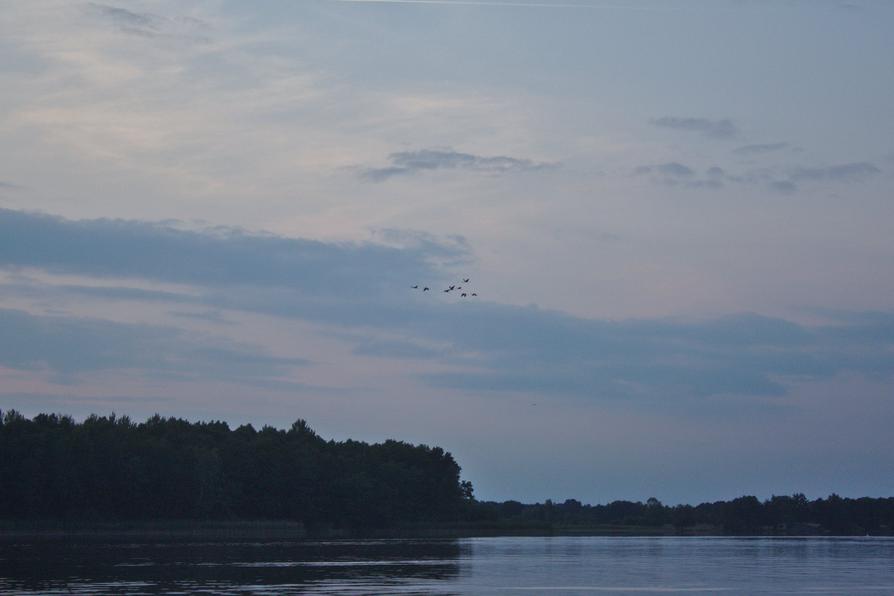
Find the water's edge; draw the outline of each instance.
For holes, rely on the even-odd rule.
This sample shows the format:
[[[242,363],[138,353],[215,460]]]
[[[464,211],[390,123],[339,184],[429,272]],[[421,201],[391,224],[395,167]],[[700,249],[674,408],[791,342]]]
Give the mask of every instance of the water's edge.
[[[487,537],[556,536],[631,537],[668,536],[718,537],[728,536],[720,526],[704,525],[682,528],[669,525],[652,527],[611,525],[593,526],[455,524],[451,525],[417,525],[378,529],[306,528],[303,523],[287,520],[230,520],[226,521],[195,520],[86,521],[82,520],[0,520],[0,542],[32,541],[76,539],[131,540],[183,539],[220,540],[277,540],[390,538],[435,539]],[[831,537],[808,526],[798,528],[789,528],[784,532],[767,532],[735,535],[758,537],[787,536],[812,537]]]

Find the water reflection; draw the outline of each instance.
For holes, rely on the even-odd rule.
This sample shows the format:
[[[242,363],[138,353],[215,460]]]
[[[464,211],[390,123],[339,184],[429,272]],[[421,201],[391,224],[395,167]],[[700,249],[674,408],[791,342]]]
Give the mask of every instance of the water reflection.
[[[209,594],[488,594],[588,594],[671,593],[776,594],[894,594],[894,538],[836,538],[510,537],[449,540],[315,541],[295,542],[140,542],[118,543],[82,541],[0,543],[0,593],[92,594],[204,593]]]
[[[433,541],[384,540],[380,541],[311,541],[296,543],[124,543],[61,542],[5,545],[0,548],[0,594],[27,592],[47,594],[130,594],[168,592],[188,593],[200,590],[210,593],[306,593],[339,594],[368,593],[373,589],[404,593],[430,593],[457,576],[461,547],[457,540]]]

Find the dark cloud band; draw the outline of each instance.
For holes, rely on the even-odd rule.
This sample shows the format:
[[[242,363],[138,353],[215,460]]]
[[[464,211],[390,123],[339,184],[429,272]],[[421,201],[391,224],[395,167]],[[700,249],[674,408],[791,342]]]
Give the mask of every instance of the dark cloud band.
[[[430,260],[433,255],[456,256],[456,249],[418,239],[418,246],[404,249],[362,245],[338,245],[228,231],[185,232],[157,224],[104,220],[76,221],[6,210],[0,212],[0,264],[6,268],[27,267],[91,276],[142,278],[192,283],[193,295],[124,288],[81,289],[71,285],[39,288],[46,299],[54,289],[83,299],[150,300],[189,305],[189,313],[215,313],[203,319],[216,319],[221,312],[238,310],[309,321],[352,332],[357,356],[437,361],[451,370],[422,375],[429,384],[473,391],[517,391],[652,403],[660,399],[686,399],[717,395],[780,395],[791,381],[826,379],[846,371],[888,377],[894,372],[894,316],[878,312],[868,321],[860,317],[812,328],[776,318],[740,314],[703,321],[634,320],[612,322],[577,317],[553,311],[481,302],[449,302],[408,290],[416,275],[444,275]],[[204,374],[213,379],[227,372],[260,383],[303,361],[259,354],[244,346],[186,341],[178,330],[40,315],[7,309],[0,314],[0,337],[16,337],[18,344],[6,341],[0,350],[0,362],[6,367],[32,369],[43,365],[61,374],[132,367],[163,375]]]
[[[498,174],[541,170],[555,167],[555,164],[533,161],[528,159],[505,156],[483,156],[459,152],[448,149],[424,149],[413,151],[397,152],[389,155],[390,166],[366,170],[362,175],[366,180],[381,181],[396,176],[408,175],[420,172],[445,169],[452,170],[465,170]]]
[[[404,284],[409,279],[430,279],[435,277],[433,261],[466,258],[466,247],[459,243],[417,242],[411,250],[374,244],[329,243],[264,234],[255,234],[233,229],[183,230],[168,225],[128,220],[69,220],[47,215],[0,209],[0,267],[35,267],[58,273],[73,273],[104,277],[137,277],[161,281],[209,286],[251,285],[257,287],[289,288],[312,294],[340,295],[363,288],[365,294]]]
[[[652,124],[659,127],[697,133],[707,137],[721,139],[732,138],[738,135],[738,130],[734,123],[728,119],[720,119],[714,120],[706,118],[690,117],[674,117],[666,116],[651,120]]]

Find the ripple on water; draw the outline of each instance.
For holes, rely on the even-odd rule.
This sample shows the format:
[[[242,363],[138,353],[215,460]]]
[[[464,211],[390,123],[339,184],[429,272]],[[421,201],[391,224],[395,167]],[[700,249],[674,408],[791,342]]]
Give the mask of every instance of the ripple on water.
[[[125,544],[24,544],[0,546],[0,594],[127,594],[208,592],[226,594],[358,594],[381,593],[414,594],[648,593],[817,594],[894,594],[894,540],[879,538],[648,538],[544,537],[536,538],[485,538],[460,540],[259,542]]]

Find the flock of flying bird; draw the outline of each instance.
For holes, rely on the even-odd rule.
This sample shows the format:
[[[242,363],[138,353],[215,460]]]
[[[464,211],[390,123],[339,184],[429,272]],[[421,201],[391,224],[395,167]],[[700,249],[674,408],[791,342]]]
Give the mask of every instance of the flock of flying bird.
[[[455,291],[461,291],[464,287],[460,285],[456,284],[452,285],[442,291],[445,293],[449,293]],[[470,296],[472,297],[476,297],[479,295],[474,292],[460,292],[460,297],[465,298]],[[424,292],[430,291],[430,287],[424,285],[421,290]],[[469,283],[470,279],[468,278],[463,278],[461,282],[457,283]],[[411,286],[412,289],[420,289],[420,287],[417,283],[416,285]]]

